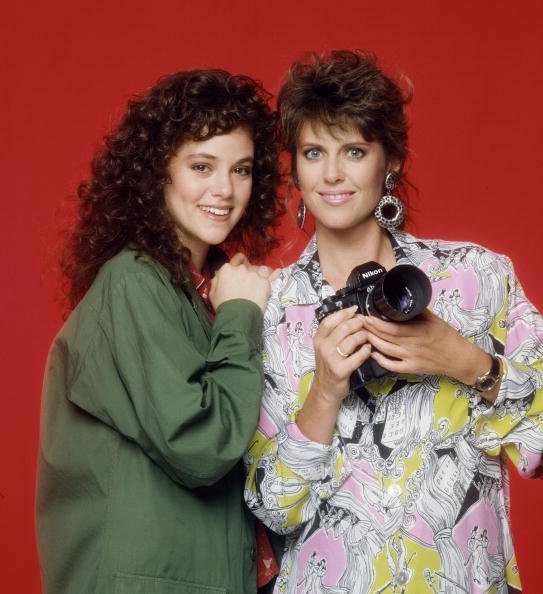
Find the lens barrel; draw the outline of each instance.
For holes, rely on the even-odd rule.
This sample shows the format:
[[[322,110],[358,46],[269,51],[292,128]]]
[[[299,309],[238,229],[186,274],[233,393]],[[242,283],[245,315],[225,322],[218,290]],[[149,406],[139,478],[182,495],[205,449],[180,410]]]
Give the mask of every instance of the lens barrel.
[[[411,319],[422,312],[427,306],[430,300],[432,292],[430,281],[424,272],[412,265],[398,265],[379,278],[373,289],[368,295],[366,307],[369,314],[391,321],[405,321]]]

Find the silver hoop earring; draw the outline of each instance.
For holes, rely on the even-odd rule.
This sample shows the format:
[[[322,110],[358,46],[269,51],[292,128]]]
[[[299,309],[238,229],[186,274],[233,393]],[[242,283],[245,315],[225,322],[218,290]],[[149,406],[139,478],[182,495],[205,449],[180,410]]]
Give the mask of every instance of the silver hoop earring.
[[[398,175],[394,172],[389,172],[385,178],[385,186],[386,194],[381,197],[374,211],[374,215],[379,225],[384,228],[390,230],[395,229],[403,223],[405,216],[405,211],[404,206],[401,200],[392,194],[398,182]]]
[[[307,211],[306,206],[303,200],[301,199],[297,209],[296,219],[297,225],[302,230],[305,224],[305,223]]]

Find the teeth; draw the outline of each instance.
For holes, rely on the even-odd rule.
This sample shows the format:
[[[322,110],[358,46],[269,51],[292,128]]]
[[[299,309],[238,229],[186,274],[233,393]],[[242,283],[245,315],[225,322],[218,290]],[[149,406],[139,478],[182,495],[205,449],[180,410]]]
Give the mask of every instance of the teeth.
[[[227,215],[230,211],[230,209],[222,209],[206,206],[200,206],[200,209],[206,212],[217,215]]]
[[[324,197],[332,201],[337,200],[337,201],[342,200],[348,198],[352,194],[348,193],[344,193],[346,194],[332,194],[334,195],[327,194],[323,194]]]

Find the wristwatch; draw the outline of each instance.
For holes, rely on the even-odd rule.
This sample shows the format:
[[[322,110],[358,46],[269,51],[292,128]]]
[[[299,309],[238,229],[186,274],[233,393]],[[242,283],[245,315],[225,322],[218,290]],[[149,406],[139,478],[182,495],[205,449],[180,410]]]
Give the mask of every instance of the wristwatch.
[[[472,387],[479,392],[487,392],[493,389],[501,379],[502,375],[501,361],[498,357],[491,355],[492,363],[489,371],[479,376],[476,380]]]

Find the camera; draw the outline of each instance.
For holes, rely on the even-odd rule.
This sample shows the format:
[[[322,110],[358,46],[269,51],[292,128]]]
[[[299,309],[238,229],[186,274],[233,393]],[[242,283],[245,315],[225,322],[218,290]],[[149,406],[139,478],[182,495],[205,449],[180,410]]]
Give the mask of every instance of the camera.
[[[377,316],[386,321],[401,322],[410,320],[422,312],[429,303],[432,291],[430,281],[423,271],[412,265],[398,265],[387,272],[384,267],[375,262],[371,261],[354,268],[347,279],[347,286],[324,300],[315,313],[317,319],[320,323],[324,317],[336,311],[356,305],[360,314]],[[370,357],[351,375],[350,386],[352,391],[357,392],[366,384],[389,373]]]

